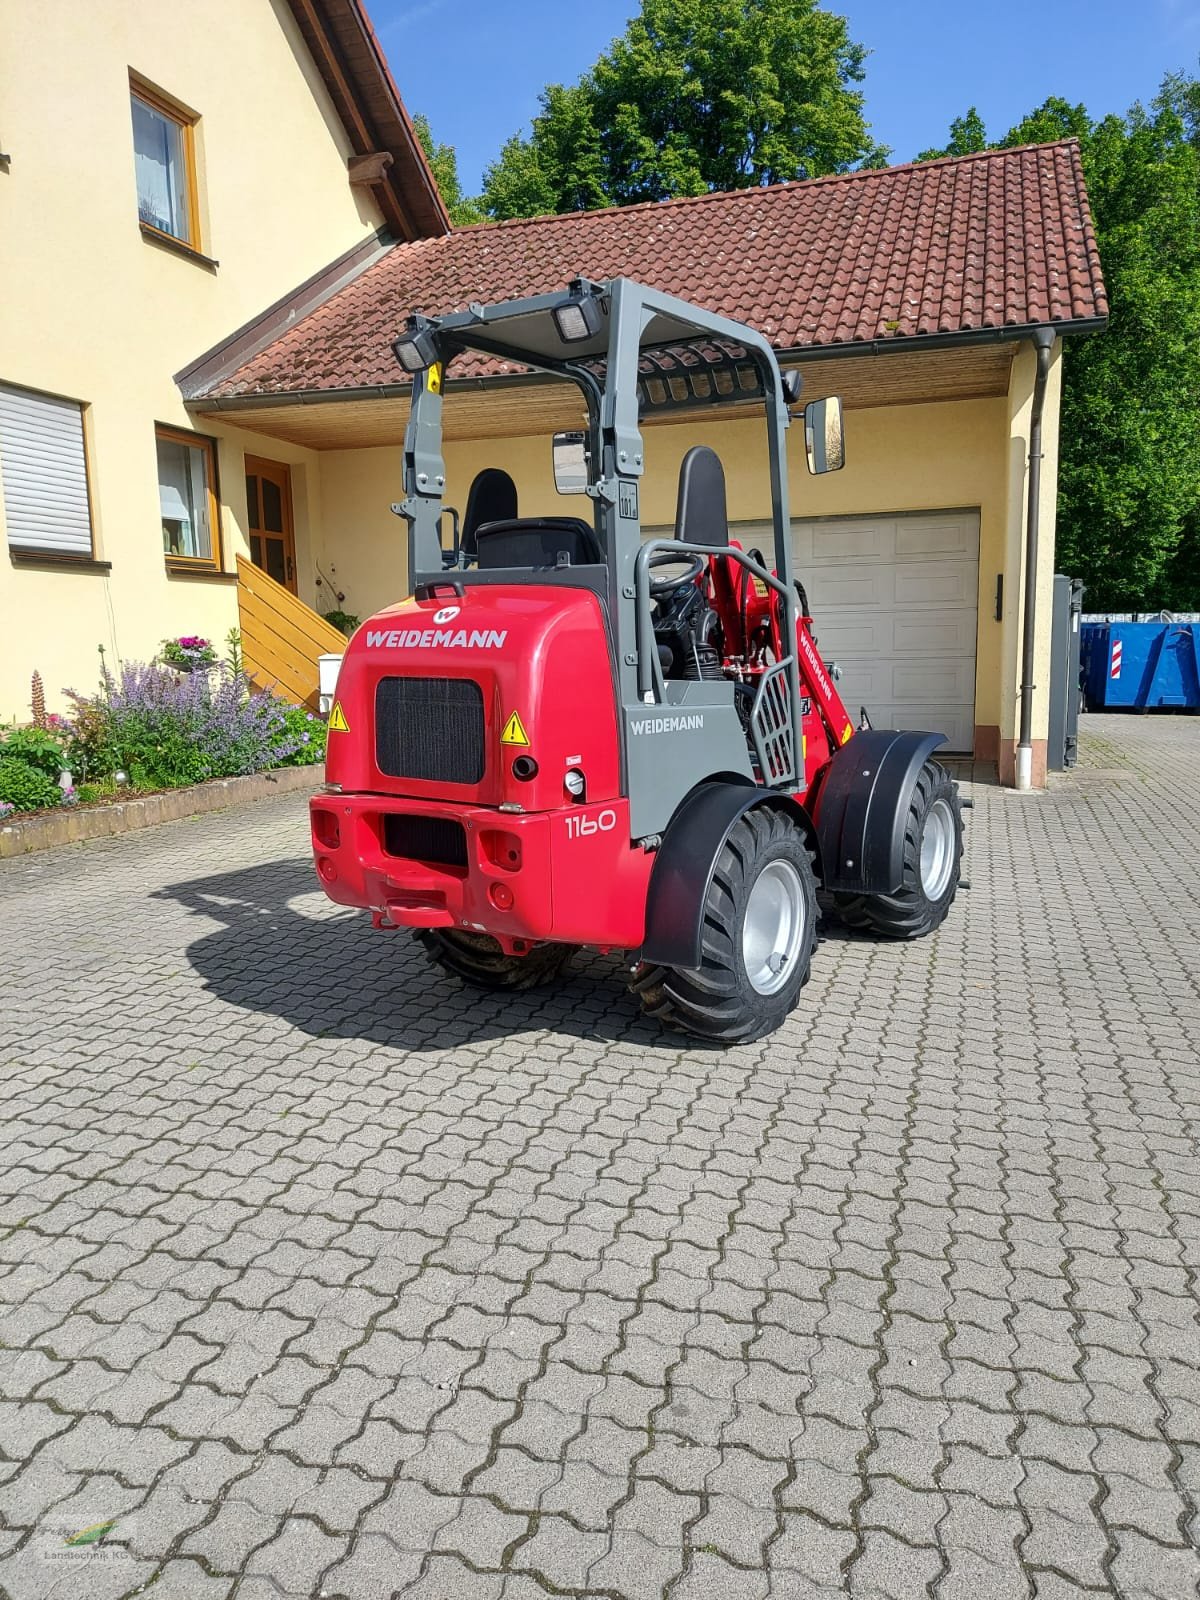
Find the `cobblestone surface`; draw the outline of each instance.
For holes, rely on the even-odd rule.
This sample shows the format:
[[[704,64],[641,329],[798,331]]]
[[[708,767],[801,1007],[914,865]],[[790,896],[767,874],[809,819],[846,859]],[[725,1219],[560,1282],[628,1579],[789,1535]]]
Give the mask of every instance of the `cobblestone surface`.
[[[611,962],[586,963],[560,991],[497,1001],[430,977],[408,944],[326,904],[310,878],[303,808],[294,798],[0,866],[0,1587],[9,1600],[115,1600],[144,1590],[158,1599],[541,1600],[546,1594],[652,1600],[1113,1595],[1174,1600],[1197,1593],[1200,1483],[1200,997],[1200,724],[1186,719],[1090,718],[1086,765],[1038,797],[973,785],[967,893],[935,940],[902,949],[830,933],[798,1012],[773,1040],[721,1053],[679,1044],[638,1021]],[[98,1543],[63,1541],[110,1522]]]

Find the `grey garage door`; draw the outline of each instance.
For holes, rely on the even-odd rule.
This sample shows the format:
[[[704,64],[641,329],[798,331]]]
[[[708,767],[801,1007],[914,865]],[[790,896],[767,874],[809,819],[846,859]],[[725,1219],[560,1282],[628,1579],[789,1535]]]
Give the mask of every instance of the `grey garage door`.
[[[949,751],[971,751],[974,736],[979,534],[978,510],[819,520],[797,519],[793,524],[796,572],[807,588],[822,656],[842,668],[839,689],[855,721],[860,705],[865,705],[875,726],[919,728],[946,734]],[[730,531],[744,543],[769,548],[769,529],[762,523],[734,525]]]

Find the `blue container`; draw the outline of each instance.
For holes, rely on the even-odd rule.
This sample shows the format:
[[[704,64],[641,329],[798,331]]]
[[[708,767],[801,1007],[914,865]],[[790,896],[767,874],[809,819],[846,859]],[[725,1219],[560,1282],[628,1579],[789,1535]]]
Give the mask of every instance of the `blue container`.
[[[1081,672],[1088,710],[1102,710],[1167,708],[1200,710],[1200,623],[1113,622],[1081,624]]]

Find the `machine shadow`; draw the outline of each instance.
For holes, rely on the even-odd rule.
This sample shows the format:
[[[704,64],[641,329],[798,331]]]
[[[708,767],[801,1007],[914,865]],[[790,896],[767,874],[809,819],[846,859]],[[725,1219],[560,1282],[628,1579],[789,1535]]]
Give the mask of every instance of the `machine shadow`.
[[[445,1051],[459,1045],[543,1030],[578,1039],[623,1041],[677,1055],[680,1050],[706,1049],[702,1041],[664,1034],[641,1016],[634,998],[625,991],[619,963],[614,958],[577,957],[563,982],[545,989],[499,995],[471,989],[430,966],[418,946],[406,934],[376,932],[362,911],[330,916],[307,854],[173,884],[154,892],[154,898],[174,901],[219,926],[188,945],[186,958],[209,992],[239,1009],[277,1017],[313,1037],[367,1041],[411,1051]]]

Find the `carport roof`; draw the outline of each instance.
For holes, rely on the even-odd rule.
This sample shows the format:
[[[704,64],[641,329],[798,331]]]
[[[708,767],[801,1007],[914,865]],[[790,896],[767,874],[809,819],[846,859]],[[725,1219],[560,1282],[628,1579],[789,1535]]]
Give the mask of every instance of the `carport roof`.
[[[1100,324],[1108,306],[1076,141],[1065,141],[787,184],[635,206],[468,227],[394,246],[282,334],[256,347],[253,326],[197,363],[179,378],[191,403],[303,393],[316,396],[381,387],[394,391],[404,380],[389,346],[411,310],[442,314],[465,305],[559,288],[575,277],[630,276],[760,328],[780,352],[840,354],[933,342],[940,336],[985,340],[1044,323],[1077,329]],[[499,376],[513,370],[481,355],[457,359],[451,377]]]

